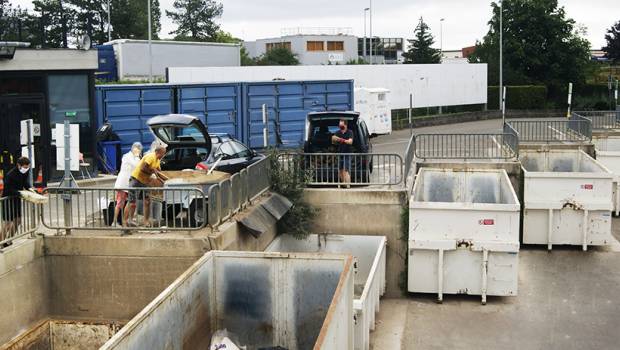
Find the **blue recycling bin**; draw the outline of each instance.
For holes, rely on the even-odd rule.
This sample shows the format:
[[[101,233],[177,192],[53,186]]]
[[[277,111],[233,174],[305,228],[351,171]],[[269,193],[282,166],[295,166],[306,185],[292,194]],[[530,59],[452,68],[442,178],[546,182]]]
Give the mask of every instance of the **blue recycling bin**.
[[[101,141],[100,144],[102,148],[105,163],[104,170],[117,173],[120,167],[120,163],[121,157],[120,158],[121,148],[121,141]]]

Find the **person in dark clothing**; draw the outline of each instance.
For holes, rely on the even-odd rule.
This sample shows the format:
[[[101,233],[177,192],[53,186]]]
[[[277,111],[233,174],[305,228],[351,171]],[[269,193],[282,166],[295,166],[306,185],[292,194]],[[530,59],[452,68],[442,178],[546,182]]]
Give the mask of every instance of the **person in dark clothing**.
[[[8,172],[4,178],[4,188],[0,207],[2,218],[2,226],[0,229],[0,242],[11,237],[17,230],[21,220],[22,215],[21,210],[21,203],[19,191],[23,190],[27,190],[31,188],[29,177],[30,166],[31,162],[27,157],[21,157],[17,160],[16,167]],[[9,245],[7,242],[4,247]]]
[[[338,145],[338,153],[342,154],[339,156],[339,174],[341,182],[347,184],[351,183],[351,177],[350,173],[351,169],[351,154],[353,151],[353,132],[348,129],[347,120],[339,120],[339,131],[335,133],[332,139],[333,144]]]

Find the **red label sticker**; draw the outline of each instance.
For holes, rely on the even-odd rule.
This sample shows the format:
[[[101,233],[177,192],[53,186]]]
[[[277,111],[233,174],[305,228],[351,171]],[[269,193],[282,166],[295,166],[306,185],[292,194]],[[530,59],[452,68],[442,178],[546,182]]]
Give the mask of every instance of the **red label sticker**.
[[[594,188],[593,184],[585,184],[581,186],[581,189],[588,190],[593,190],[593,186]]]
[[[487,226],[494,225],[494,220],[492,219],[482,219],[484,220],[479,220],[479,224],[482,225]]]

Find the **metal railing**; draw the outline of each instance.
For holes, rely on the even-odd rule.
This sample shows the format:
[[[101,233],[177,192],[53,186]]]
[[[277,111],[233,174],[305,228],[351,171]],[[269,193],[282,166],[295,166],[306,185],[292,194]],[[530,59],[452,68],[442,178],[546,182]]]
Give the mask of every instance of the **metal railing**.
[[[33,235],[40,223],[40,215],[42,208],[41,204],[35,204],[27,201],[19,197],[5,197],[0,199],[0,252],[4,244],[10,244],[15,240],[29,235]]]
[[[270,167],[270,158],[265,158],[249,166],[231,177],[209,187],[208,192],[209,203],[208,208],[208,225],[215,230],[223,222],[231,218],[270,188],[269,173]]]
[[[571,118],[562,120],[511,120],[506,123],[518,133],[520,142],[545,143],[562,142],[589,142],[592,138],[592,124],[590,120],[574,114]]]
[[[421,159],[457,159],[486,160],[505,160],[518,158],[519,138],[512,133],[496,134],[423,134],[415,136],[415,157]]]
[[[392,186],[404,183],[405,179],[405,164],[401,156],[396,154],[350,153],[282,153],[278,155],[278,160],[284,171],[304,174],[308,180],[308,184],[313,186],[334,185],[371,185]],[[350,183],[340,176],[343,169],[349,169]]]
[[[415,135],[412,135],[408,143],[404,156],[405,157],[404,162],[404,169],[405,183],[407,180],[408,175],[409,177],[409,172],[411,171],[415,157],[416,147]]]
[[[197,230],[207,226],[207,197],[201,189],[189,186],[187,187],[163,187],[125,188],[119,189],[95,187],[81,188],[59,187],[46,188],[45,193],[50,199],[42,214],[42,223],[46,228],[60,230],[83,230],[114,230],[125,229],[135,231],[180,231]],[[118,216],[115,216],[117,206],[116,197],[119,192],[124,192],[135,199],[135,211],[133,217],[128,213],[128,220],[123,228],[122,218],[125,210],[131,210],[131,204],[118,208]],[[148,212],[146,207],[148,202]]]
[[[592,124],[592,130],[599,130],[620,129],[620,111],[575,111],[572,116],[579,116],[590,120]]]

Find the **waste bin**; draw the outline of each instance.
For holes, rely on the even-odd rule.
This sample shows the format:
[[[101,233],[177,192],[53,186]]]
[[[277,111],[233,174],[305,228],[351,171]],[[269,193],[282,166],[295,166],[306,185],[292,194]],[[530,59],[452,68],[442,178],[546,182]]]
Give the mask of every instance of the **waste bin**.
[[[104,161],[105,161],[104,168],[106,170],[109,172],[117,172],[120,168],[120,163],[121,159],[120,155],[121,151],[121,141],[101,141],[100,144],[103,151]]]

